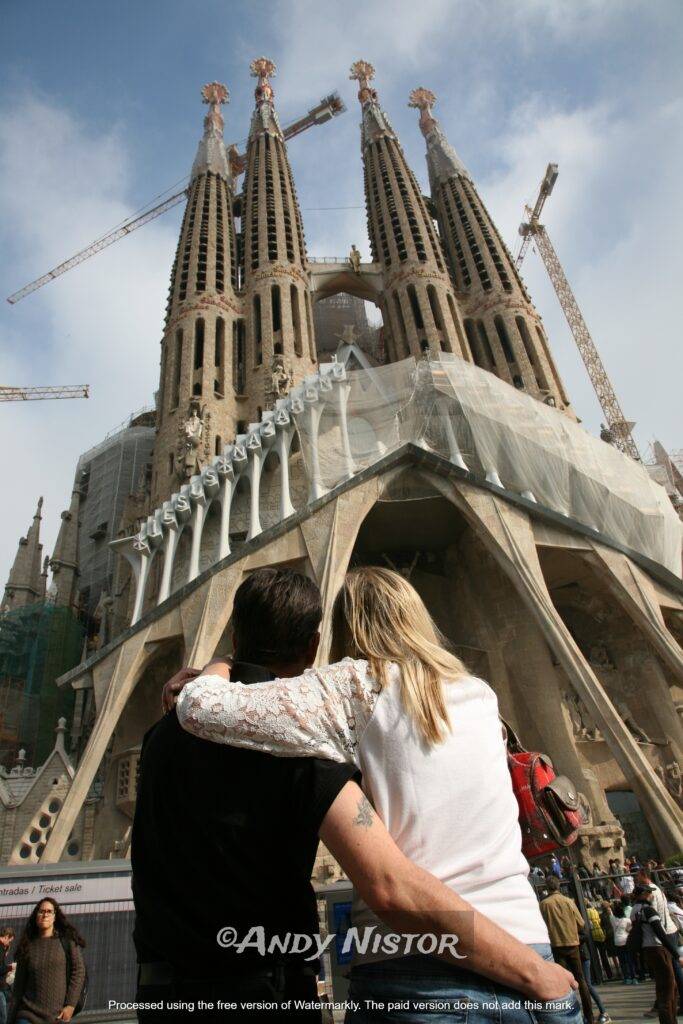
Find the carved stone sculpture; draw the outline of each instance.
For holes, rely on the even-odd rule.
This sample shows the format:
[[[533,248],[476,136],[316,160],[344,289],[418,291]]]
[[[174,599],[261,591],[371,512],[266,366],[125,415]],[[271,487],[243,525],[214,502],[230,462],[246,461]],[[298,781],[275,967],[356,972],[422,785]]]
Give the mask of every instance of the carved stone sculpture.
[[[644,730],[638,724],[627,705],[624,702],[616,701],[615,706],[622,720],[634,737],[638,743],[648,744],[653,742]]]
[[[270,404],[274,404],[276,399],[285,397],[293,386],[294,380],[293,372],[291,366],[285,367],[284,357],[280,354],[274,354],[271,366],[271,385],[268,394],[270,400]]]
[[[574,735],[577,739],[596,741],[602,740],[602,735],[600,731],[592,720],[588,711],[585,705],[578,695],[566,691],[563,695],[563,699],[568,710],[572,724]]]
[[[208,462],[209,454],[208,432],[209,414],[206,407],[201,408],[198,401],[191,400],[186,419],[181,422],[179,428],[179,437],[176,454],[176,471],[181,480],[187,480],[200,472]]]
[[[349,255],[349,261],[355,274],[360,274],[361,261],[361,257],[359,252],[353,243]]]

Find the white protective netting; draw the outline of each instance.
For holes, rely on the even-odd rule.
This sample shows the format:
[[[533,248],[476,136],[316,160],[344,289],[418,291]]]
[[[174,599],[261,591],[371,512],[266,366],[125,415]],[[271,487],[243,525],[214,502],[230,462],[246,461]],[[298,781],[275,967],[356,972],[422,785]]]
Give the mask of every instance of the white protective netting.
[[[329,393],[320,413],[317,449],[321,483],[329,489],[349,476],[349,454],[356,473],[410,441],[452,460],[458,450],[468,469],[481,476],[494,473],[506,489],[519,494],[531,492],[539,504],[597,530],[614,541],[647,557],[681,577],[682,525],[663,488],[653,481],[644,467],[588,432],[562,413],[503,382],[490,373],[447,353],[434,361],[408,359],[392,365],[348,372],[346,416],[350,446],[344,445],[342,404]],[[314,417],[310,411],[297,416],[297,427],[309,476],[315,474]]]

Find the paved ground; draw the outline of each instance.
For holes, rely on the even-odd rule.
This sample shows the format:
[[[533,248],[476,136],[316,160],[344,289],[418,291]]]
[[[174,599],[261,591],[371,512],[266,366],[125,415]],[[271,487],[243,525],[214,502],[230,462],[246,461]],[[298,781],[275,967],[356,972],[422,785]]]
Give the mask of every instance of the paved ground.
[[[598,991],[604,1003],[608,1013],[614,1022],[629,1021],[652,1021],[657,1024],[658,1017],[645,1018],[645,1014],[654,1004],[654,983],[646,982],[636,986],[627,986],[621,983],[609,983],[598,986]]]

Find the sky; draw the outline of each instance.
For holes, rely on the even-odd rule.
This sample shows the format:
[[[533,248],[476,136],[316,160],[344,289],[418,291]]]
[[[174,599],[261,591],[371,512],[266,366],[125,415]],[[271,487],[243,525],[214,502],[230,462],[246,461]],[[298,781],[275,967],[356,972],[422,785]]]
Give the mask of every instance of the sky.
[[[1,0],[3,29],[0,45],[0,300],[101,236],[188,174],[202,129],[201,86],[214,79],[226,83],[232,96],[225,113],[227,140],[244,141],[254,100],[248,62],[262,54],[276,61],[276,105],[285,124],[336,88],[347,105],[346,114],[291,141],[289,148],[310,256],[346,254],[353,241],[368,259],[356,85],[348,79],[349,64],[361,57],[376,65],[376,87],[417,177],[428,192],[423,140],[407,100],[412,87],[427,86],[439,97],[434,112],[468,169],[508,245],[514,249],[524,203],[534,198],[548,161],[559,163],[559,180],[543,214],[545,223],[642,450],[657,437],[668,449],[683,449],[681,323],[683,112],[683,7],[678,0],[370,0],[361,5],[322,0],[202,0],[201,5],[178,0],[68,0]],[[67,509],[77,458],[135,410],[152,403],[158,379],[159,347],[169,277],[182,211],[181,205],[12,307],[0,301],[0,382],[19,385],[89,383],[89,400],[1,404],[5,458],[0,523],[0,585],[5,581],[20,537],[30,524],[38,496],[44,495],[42,541],[51,552],[63,507]],[[574,408],[588,430],[598,432],[602,414],[539,256],[530,250],[522,272],[544,323]]]

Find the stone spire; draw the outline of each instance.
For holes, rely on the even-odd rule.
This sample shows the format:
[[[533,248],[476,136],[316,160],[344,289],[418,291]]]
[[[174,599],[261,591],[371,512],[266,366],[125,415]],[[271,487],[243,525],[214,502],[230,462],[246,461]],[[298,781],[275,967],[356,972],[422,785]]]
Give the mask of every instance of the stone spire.
[[[436,210],[440,234],[445,246],[450,273],[464,318],[464,326],[474,362],[507,382],[552,405],[565,410],[569,400],[552,357],[541,320],[514,265],[513,260],[476,189],[470,174],[448,141],[431,110],[437,99],[432,91],[421,87],[410,92],[409,106],[420,110],[419,124],[427,145],[427,158],[432,198]]]
[[[61,512],[61,524],[50,564],[53,576],[53,585],[55,592],[55,602],[56,606],[76,608],[77,602],[78,552],[80,495],[79,488],[74,487],[69,510]]]
[[[240,415],[235,395],[241,391],[234,356],[243,337],[242,301],[239,297],[238,256],[234,217],[233,174],[223,138],[224,121],[221,109],[230,99],[226,86],[216,81],[203,86],[200,97],[209,107],[192,170],[186,207],[171,276],[165,329],[161,345],[161,362],[157,414],[158,433],[152,470],[152,504],[161,504],[201,469],[233,434]],[[193,413],[202,421],[198,427]]]
[[[6,584],[2,607],[3,610],[19,608],[43,599],[44,594],[41,579],[42,544],[40,542],[40,529],[43,498],[40,496],[33,519],[26,536],[20,539],[15,559]]]
[[[201,91],[203,102],[209,105],[209,110],[204,120],[204,135],[200,141],[191,173],[191,181],[203,174],[212,173],[218,175],[232,188],[232,174],[223,136],[224,122],[220,107],[229,101],[229,94],[225,85],[214,81],[205,85]]]
[[[421,191],[387,116],[380,106],[376,90],[370,84],[375,74],[373,65],[359,59],[351,66],[350,78],[359,82],[358,97],[362,111],[361,144],[364,167],[368,229],[374,261],[383,265],[385,295],[383,313],[385,325],[390,324],[389,354],[392,360],[402,359],[411,354],[418,357],[427,349],[434,354],[440,351],[453,352],[469,360],[469,351],[442,247]]]
[[[259,411],[273,404],[278,392],[273,387],[274,376],[279,371],[295,384],[315,370],[316,358],[308,267],[301,214],[284,138],[274,103],[274,91],[270,82],[276,71],[274,63],[266,57],[259,57],[250,63],[250,74],[256,78],[255,109],[252,117],[245,161],[245,177],[242,198],[242,220],[244,259],[245,310],[247,321],[247,348],[244,392],[248,398],[244,408],[245,420],[258,420]]]

